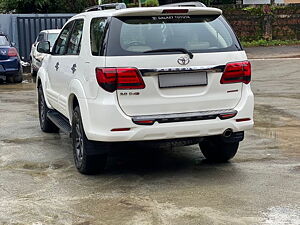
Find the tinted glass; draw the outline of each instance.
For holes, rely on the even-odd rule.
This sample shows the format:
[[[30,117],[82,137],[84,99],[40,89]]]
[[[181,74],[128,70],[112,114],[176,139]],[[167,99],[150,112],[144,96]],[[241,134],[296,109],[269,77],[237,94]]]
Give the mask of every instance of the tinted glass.
[[[67,54],[70,55],[77,55],[80,53],[81,41],[82,36],[83,28],[84,21],[82,20],[76,20],[75,24],[73,29],[68,43],[68,47]]]
[[[66,54],[65,53],[67,48],[67,44],[68,38],[72,28],[74,21],[72,21],[68,23],[63,30],[57,40],[53,50],[53,54],[60,55]]]
[[[97,56],[102,55],[101,50],[102,50],[102,46],[105,34],[106,18],[95,18],[91,21],[90,34],[90,40],[92,55],[93,55]]]
[[[4,36],[0,36],[0,46],[9,46],[10,44],[6,37]]]
[[[44,41],[44,33],[40,33],[37,39],[37,43],[38,42]]]
[[[51,48],[53,46],[58,35],[58,33],[49,33],[48,36],[48,40],[50,43]]]
[[[233,51],[239,50],[240,46],[233,32],[222,16],[185,16],[162,16],[140,17],[128,17],[112,18],[112,30],[109,35],[110,39],[108,46],[107,53],[109,55],[133,55],[146,54],[143,52],[157,49],[176,48],[184,48],[193,52],[210,52]],[[173,54],[171,53],[160,53],[163,54]]]

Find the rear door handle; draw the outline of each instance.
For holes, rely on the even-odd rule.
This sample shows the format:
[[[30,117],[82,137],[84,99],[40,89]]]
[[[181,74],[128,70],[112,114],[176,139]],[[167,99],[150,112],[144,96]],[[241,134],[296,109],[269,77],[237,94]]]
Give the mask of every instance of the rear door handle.
[[[71,68],[73,75],[76,71],[76,69],[77,65],[75,64],[74,64],[73,65]]]
[[[59,67],[59,62],[57,62],[55,66],[56,71],[58,71]]]

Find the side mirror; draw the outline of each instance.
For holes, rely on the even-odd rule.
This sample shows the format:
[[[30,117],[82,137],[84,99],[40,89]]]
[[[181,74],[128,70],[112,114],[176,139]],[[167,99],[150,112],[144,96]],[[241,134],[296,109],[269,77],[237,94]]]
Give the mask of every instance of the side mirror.
[[[37,51],[40,53],[50,54],[50,42],[48,41],[41,41],[43,42],[39,42],[37,45]]]
[[[14,47],[16,46],[16,43],[15,42],[11,42],[11,46]]]

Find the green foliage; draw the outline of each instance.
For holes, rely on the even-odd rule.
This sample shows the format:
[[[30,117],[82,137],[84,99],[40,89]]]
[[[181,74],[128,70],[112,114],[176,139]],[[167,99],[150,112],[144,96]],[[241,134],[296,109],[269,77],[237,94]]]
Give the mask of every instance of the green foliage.
[[[146,0],[144,4],[145,7],[154,7],[159,6],[159,4],[158,0]]]
[[[76,0],[72,1],[68,0],[0,0],[0,11],[6,13],[12,12],[19,13],[72,13],[81,12],[83,9],[93,5],[97,5],[97,0]]]
[[[247,42],[243,42],[242,40],[242,44],[244,47],[248,47],[265,46],[274,46],[289,45],[293,45],[300,44],[300,40],[271,40],[269,41],[261,39],[259,40],[258,40]]]
[[[256,7],[250,6],[248,7],[246,7],[242,9],[243,11],[247,12],[251,15],[260,16],[264,15],[263,8],[260,6]]]

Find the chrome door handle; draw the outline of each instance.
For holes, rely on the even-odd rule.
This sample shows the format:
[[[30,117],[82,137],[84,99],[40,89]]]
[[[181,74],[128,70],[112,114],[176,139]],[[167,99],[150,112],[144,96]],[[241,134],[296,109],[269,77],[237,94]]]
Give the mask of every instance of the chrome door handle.
[[[58,71],[59,67],[59,62],[57,62],[55,66],[56,71]]]
[[[73,75],[76,71],[76,69],[77,65],[75,64],[74,64],[73,65],[71,68]]]

